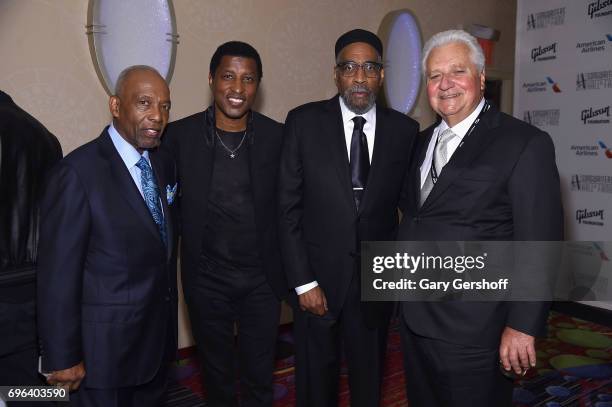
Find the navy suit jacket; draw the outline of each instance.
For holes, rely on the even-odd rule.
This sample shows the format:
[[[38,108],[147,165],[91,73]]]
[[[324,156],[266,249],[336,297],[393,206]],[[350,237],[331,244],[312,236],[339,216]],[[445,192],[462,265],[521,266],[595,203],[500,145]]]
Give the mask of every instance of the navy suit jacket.
[[[461,147],[457,149],[441,172],[437,182],[424,203],[420,206],[420,169],[436,124],[421,133],[416,157],[410,170],[401,207],[404,216],[399,228],[398,241],[563,241],[563,218],[560,185],[553,142],[548,134],[491,107],[482,117],[472,134],[465,137]],[[548,312],[548,304],[540,302],[451,302],[406,302],[402,304],[403,317],[410,329],[418,335],[466,345],[478,345],[497,348],[505,325],[536,337],[543,333]]]
[[[150,151],[150,159],[159,187],[167,230],[168,244],[164,245],[156,225],[135,183],[105,129],[99,137],[72,152],[55,167],[50,177],[41,207],[40,247],[38,270],[38,320],[44,371],[65,369],[83,361],[87,372],[84,385],[88,387],[109,388],[138,385],[150,381],[176,347],[176,319],[177,311],[176,278],[176,242],[174,206],[167,203],[167,185],[175,186],[175,166],[171,157],[162,151]]]

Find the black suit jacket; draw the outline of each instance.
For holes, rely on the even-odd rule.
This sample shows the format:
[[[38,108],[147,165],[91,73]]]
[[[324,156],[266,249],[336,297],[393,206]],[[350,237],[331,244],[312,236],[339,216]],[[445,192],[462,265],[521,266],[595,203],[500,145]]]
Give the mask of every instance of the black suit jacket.
[[[439,176],[438,180],[422,207],[419,207],[420,185],[420,167],[437,122],[420,134],[418,153],[407,178],[407,194],[402,203],[403,218],[399,229],[398,240],[415,241],[553,241],[563,240],[563,219],[559,180],[555,159],[554,146],[549,135],[492,107],[484,115],[472,134],[463,138],[463,144],[455,152]],[[414,332],[420,335],[463,344],[479,344],[485,346],[498,346],[501,333],[505,325],[534,336],[543,333],[548,307],[546,303],[506,302],[475,303],[465,302],[425,303],[405,302],[402,307],[405,321]]]
[[[332,315],[338,315],[342,308],[351,279],[358,270],[360,241],[381,241],[394,239],[398,222],[397,207],[412,148],[418,132],[418,124],[403,114],[380,106],[376,107],[376,127],[372,161],[366,188],[358,211],[353,196],[348,155],[338,95],[329,100],[306,104],[290,111],[286,120],[279,183],[281,249],[289,286],[293,288],[316,280],[324,292]],[[367,324],[371,326],[378,323],[377,303],[363,308]]]
[[[202,238],[207,220],[208,197],[214,165],[214,155],[216,139],[214,131],[215,127],[214,107],[169,124],[165,133],[163,144],[174,156],[177,162],[180,181],[181,255],[181,267],[184,289],[187,295],[191,286],[189,282],[190,276],[197,272],[202,248]],[[249,151],[249,164],[257,234],[264,272],[271,287],[279,298],[286,298],[288,292],[286,280],[281,267],[276,221],[277,209],[277,176],[283,125],[257,112],[251,112],[247,128],[247,138],[246,147]]]
[[[174,161],[164,151],[150,151],[150,160],[159,186],[169,245],[164,245],[156,225],[138,189],[106,130],[99,137],[74,151],[56,166],[50,177],[41,207],[40,247],[38,269],[38,320],[44,371],[66,369],[83,360],[87,371],[84,385],[89,387],[110,388],[139,385],[150,381],[162,365],[168,362],[168,349],[176,350],[177,320],[176,269],[176,234],[174,206],[168,204],[166,189],[176,183]]]

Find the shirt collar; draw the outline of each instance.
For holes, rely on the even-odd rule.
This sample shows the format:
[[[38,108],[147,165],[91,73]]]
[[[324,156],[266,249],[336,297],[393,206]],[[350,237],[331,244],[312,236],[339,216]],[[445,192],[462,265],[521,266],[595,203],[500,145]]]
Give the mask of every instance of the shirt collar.
[[[452,130],[455,135],[461,139],[464,137],[484,107],[485,100],[483,97],[477,106],[470,115],[456,125],[452,127]],[[439,132],[446,130],[449,126],[443,119],[439,126]]]
[[[352,121],[353,118],[357,116],[361,116],[365,118],[367,123],[374,123],[376,116],[376,103],[365,113],[360,115],[356,114],[349,109],[346,105],[342,97],[340,95],[339,98],[343,124]]]
[[[114,127],[113,123],[111,123],[108,129],[108,132],[115,147],[117,151],[122,159],[128,170],[135,166],[142,156],[149,161],[149,154],[147,150],[144,151],[142,155],[129,143],[122,137]]]

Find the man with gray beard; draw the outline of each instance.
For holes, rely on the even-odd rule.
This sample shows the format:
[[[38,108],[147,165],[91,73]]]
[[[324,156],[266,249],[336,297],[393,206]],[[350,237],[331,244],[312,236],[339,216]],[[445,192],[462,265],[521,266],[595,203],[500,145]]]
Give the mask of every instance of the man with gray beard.
[[[294,289],[296,354],[296,392],[297,406],[337,406],[341,343],[347,362],[352,406],[378,407],[383,353],[386,346],[386,331],[390,310],[388,303],[361,303],[360,298],[360,241],[394,240],[398,221],[397,206],[419,124],[401,113],[376,105],[375,101],[384,78],[382,43],[376,34],[357,28],[344,34],[336,41],[334,77],[339,94],[329,100],[306,104],[289,112],[286,122],[279,174],[280,240],[284,267],[290,286]]]

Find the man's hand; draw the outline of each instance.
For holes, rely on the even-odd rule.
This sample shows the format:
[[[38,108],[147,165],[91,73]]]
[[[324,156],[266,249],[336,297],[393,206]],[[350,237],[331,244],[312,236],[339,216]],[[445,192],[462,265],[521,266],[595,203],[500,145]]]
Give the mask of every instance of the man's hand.
[[[49,377],[47,378],[47,382],[52,385],[59,385],[63,387],[67,387],[69,391],[73,391],[77,390],[86,374],[83,361],[80,362],[80,363],[67,369],[57,371],[53,371]]]
[[[306,292],[298,296],[300,308],[304,311],[307,311],[314,314],[319,316],[323,316],[328,310],[326,297],[320,286],[317,286]]]
[[[511,368],[517,375],[522,376],[531,367],[535,367],[536,363],[536,355],[534,343],[536,338],[509,327],[505,327],[502,336],[499,350],[500,360],[505,370],[509,371]]]

